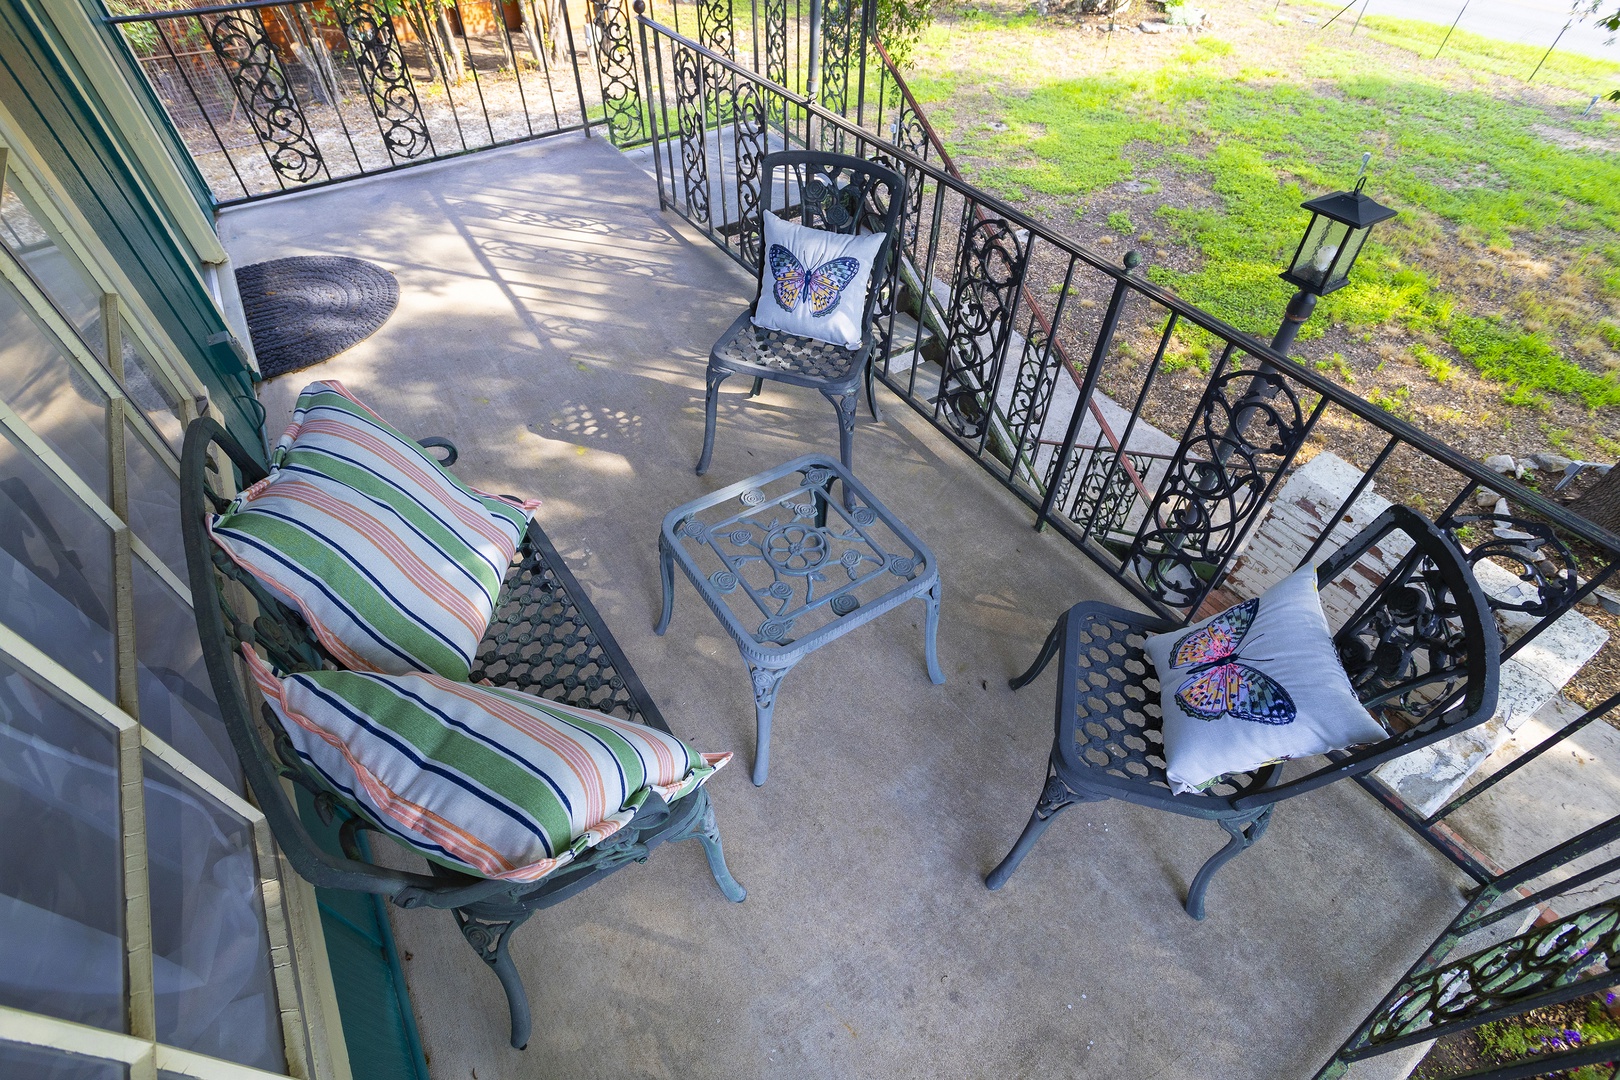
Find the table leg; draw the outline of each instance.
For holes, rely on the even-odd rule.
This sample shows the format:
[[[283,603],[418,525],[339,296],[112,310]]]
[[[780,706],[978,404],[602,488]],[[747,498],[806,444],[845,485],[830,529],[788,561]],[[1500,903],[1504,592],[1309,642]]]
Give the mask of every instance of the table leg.
[[[936,684],[942,684],[946,681],[937,661],[936,640],[939,618],[941,594],[940,584],[937,580],[922,598],[926,604],[925,651],[927,666],[931,681]]]
[[[766,782],[769,762],[769,746],[771,723],[776,695],[784,678],[791,668],[767,668],[748,662],[755,697],[756,713],[756,752],[752,780],[757,787]]]
[[[674,578],[674,556],[664,536],[660,534],[659,544],[662,587],[662,606],[661,617],[655,628],[655,634],[664,635],[672,618]]]

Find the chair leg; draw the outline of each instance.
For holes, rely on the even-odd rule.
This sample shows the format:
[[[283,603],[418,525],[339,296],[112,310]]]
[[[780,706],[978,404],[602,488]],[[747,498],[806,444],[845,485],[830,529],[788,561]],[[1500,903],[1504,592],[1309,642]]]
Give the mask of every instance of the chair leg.
[[[985,879],[986,888],[993,891],[1002,887],[1059,813],[1078,802],[1102,801],[1105,796],[1082,796],[1072,791],[1058,776],[1049,774],[1046,783],[1029,820],[1013,848],[1002,861]]]
[[[507,919],[482,920],[457,909],[452,912],[464,937],[481,959],[492,968],[500,981],[508,1000],[511,1026],[511,1044],[514,1049],[525,1049],[531,1033],[531,1017],[526,993],[519,974],[508,952],[508,943],[512,932],[529,918],[533,910],[520,910]]]
[[[755,377],[749,392],[749,397],[756,397],[762,392],[763,381],[763,377]]]
[[[711,368],[706,374],[705,431],[702,452],[696,467],[696,474],[702,477],[707,471],[711,462],[717,419],[718,390],[720,386],[732,372]]]
[[[703,845],[710,869],[717,885],[728,900],[741,903],[746,897],[746,890],[732,875],[725,861],[720,834],[718,830],[712,805],[706,790],[701,789],[689,797],[702,800],[703,806],[702,812],[694,816],[691,825],[678,834],[669,838],[672,842],[695,838]]]
[[[1215,873],[1224,865],[1258,841],[1267,828],[1274,805],[1267,805],[1256,818],[1247,822],[1222,820],[1218,823],[1231,837],[1228,843],[1205,863],[1196,876],[1190,888],[1185,906],[1189,915],[1196,920],[1203,920],[1205,916],[1205,893]]]
[[[859,393],[858,387],[847,393],[839,394],[823,391],[824,396],[838,409],[840,432],[840,459],[846,469],[852,470],[853,440]]]
[[[1009,680],[1009,687],[1016,691],[1029,683],[1039,676],[1056,653],[1063,639],[1063,631],[1067,615],[1059,617],[1030,668],[1021,675]]]
[[[876,383],[874,370],[874,366],[869,359],[865,371],[865,384],[869,407],[873,420],[880,423],[883,419],[875,395],[875,387]]]

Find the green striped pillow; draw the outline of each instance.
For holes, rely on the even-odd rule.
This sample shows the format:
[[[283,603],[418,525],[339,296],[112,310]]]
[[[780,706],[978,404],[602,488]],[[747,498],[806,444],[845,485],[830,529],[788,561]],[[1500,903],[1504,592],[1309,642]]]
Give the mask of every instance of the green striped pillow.
[[[503,578],[538,503],[501,498],[473,490],[451,475],[421,446],[384,422],[336,381],[313,382],[300,394],[292,422],[272,455],[272,475],[240,494],[227,511],[211,520],[211,536],[230,557],[298,608],[330,654],[346,669],[399,674],[423,670],[465,681],[477,648],[493,616]]]
[[[617,832],[654,793],[671,803],[691,793],[730,760],[731,754],[699,754],[660,729],[513,691],[453,681],[433,674],[385,675],[331,670],[281,677],[248,647],[243,647],[254,680],[287,732],[300,757],[371,824],[435,862],[477,876],[523,882],[538,880]]]

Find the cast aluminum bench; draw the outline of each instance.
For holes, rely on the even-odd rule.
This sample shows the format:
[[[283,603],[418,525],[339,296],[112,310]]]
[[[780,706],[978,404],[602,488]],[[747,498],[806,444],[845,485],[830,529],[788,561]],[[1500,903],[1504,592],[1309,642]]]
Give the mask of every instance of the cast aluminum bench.
[[[207,536],[206,515],[228,506],[228,494],[265,477],[265,470],[217,422],[204,418],[193,421],[186,433],[181,465],[182,528],[196,617],[212,688],[245,777],[279,844],[296,871],[314,886],[379,894],[401,907],[450,909],[465,939],[498,976],[509,1002],[512,1047],[522,1049],[532,1027],[526,993],[507,948],[513,932],[536,911],[565,900],[632,862],[643,862],[663,842],[697,838],[703,846],[714,878],[726,898],[739,903],[747,895],[726,867],[707,786],[669,805],[655,793],[615,835],[537,882],[517,883],[472,877],[429,863],[427,874],[391,869],[368,860],[360,836],[370,826],[347,810],[300,759],[272,711],[262,703],[238,656],[243,642],[254,644],[275,665],[288,673],[338,667],[300,617],[227,557]],[[470,678],[636,721],[669,732],[668,726],[586,595],[538,524],[532,521],[505,579],[494,619],[477,652]],[[341,855],[330,853],[308,832],[282,782],[283,777],[308,790],[323,821],[342,819]],[[421,444],[446,447],[454,460],[454,448],[442,440],[424,439]],[[234,466],[233,483],[224,483],[220,471]]]
[[[936,685],[945,681],[935,656],[941,584],[934,554],[835,458],[809,454],[678,507],[664,518],[659,539],[663,591],[662,614],[655,633],[665,633],[673,612],[674,568],[677,563],[736,643],[750,674],[755,700],[757,733],[753,783],[763,785],[768,771],[770,730],[776,695],[786,674],[810,652],[912,599],[921,597],[926,605],[925,651],[929,676]]]

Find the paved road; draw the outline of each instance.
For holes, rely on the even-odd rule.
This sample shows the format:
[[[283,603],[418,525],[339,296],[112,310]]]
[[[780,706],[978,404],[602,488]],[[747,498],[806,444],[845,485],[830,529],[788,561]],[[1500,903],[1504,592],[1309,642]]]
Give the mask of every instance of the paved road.
[[[1469,0],[1459,28],[1501,40],[1545,48],[1552,43],[1571,16],[1571,0]],[[1463,6],[1463,0],[1367,0],[1369,14],[1411,18],[1449,25]],[[1620,62],[1620,40],[1608,45],[1610,33],[1587,20],[1571,26],[1558,43],[1559,49]],[[1356,7],[1344,15],[1347,20],[1361,9],[1359,0]],[[1612,11],[1617,4],[1605,1],[1603,11]]]

